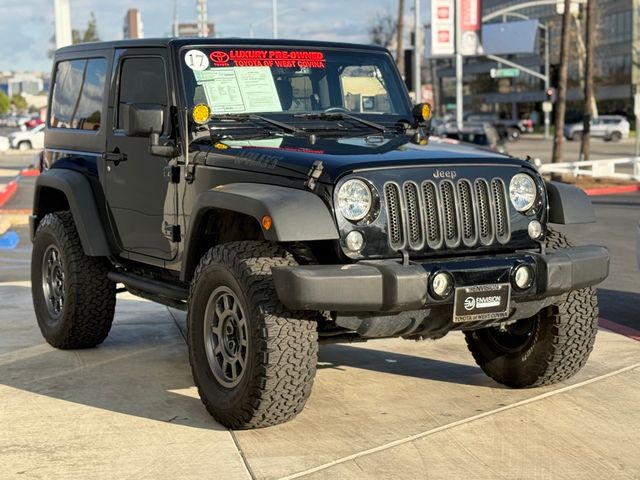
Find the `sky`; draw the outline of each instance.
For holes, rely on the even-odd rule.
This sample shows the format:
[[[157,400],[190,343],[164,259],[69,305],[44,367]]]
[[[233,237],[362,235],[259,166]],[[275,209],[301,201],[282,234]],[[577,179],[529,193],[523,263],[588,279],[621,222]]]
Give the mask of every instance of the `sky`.
[[[377,14],[396,13],[397,0],[279,0],[279,37],[286,38],[328,40],[367,43],[367,27]],[[47,52],[52,48],[51,39],[54,31],[53,18],[53,0],[0,0],[0,71],[13,70],[49,71],[52,67]],[[173,0],[70,0],[72,28],[85,29],[91,11],[97,16],[98,31],[102,40],[121,39],[124,17],[128,8],[138,8],[141,12],[145,37],[167,36],[170,32],[173,15]],[[271,0],[208,0],[209,21],[215,24],[216,32],[224,36],[248,37],[252,21],[256,37],[271,37]],[[178,0],[178,21],[187,22],[196,20],[196,0]],[[430,2],[423,0],[422,7],[424,20]],[[406,0],[408,16],[413,2]]]

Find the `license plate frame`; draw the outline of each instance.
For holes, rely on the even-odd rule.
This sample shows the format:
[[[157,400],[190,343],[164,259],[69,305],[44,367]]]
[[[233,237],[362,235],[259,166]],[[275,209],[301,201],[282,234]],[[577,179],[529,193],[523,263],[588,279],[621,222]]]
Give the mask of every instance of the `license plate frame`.
[[[453,322],[458,323],[503,319],[509,317],[511,290],[511,285],[507,283],[476,285],[456,288],[454,297]]]

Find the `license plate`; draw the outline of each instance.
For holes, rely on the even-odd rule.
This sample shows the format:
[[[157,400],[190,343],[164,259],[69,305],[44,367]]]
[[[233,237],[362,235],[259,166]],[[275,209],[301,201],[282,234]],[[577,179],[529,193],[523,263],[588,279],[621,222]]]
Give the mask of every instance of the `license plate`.
[[[453,322],[458,323],[462,322],[491,320],[505,318],[509,316],[510,290],[510,284],[506,283],[502,284],[490,284],[456,288],[455,292]]]

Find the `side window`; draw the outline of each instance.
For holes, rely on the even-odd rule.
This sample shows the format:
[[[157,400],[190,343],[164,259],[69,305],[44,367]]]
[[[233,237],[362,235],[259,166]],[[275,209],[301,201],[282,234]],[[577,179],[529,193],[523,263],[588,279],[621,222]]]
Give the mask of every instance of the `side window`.
[[[92,130],[98,130],[100,126],[106,74],[106,58],[93,58],[59,62],[57,66],[49,120],[49,126],[55,128],[66,128]]]
[[[161,57],[131,57],[124,59],[121,65],[119,98],[118,103],[119,109],[124,104],[154,104],[167,107],[168,103],[167,86],[164,63]],[[123,129],[123,120],[118,114],[117,129]]]
[[[88,60],[85,73],[85,77],[81,96],[72,121],[72,128],[88,130],[99,130],[101,122],[101,112],[102,108],[106,75],[107,61],[103,58]]]
[[[49,121],[49,126],[57,128],[71,128],[72,117],[81,91],[84,71],[86,60],[82,60],[64,61],[57,64]]]
[[[378,67],[374,66],[349,66],[344,69],[340,75],[340,79],[343,95],[343,106],[348,109],[354,112],[373,113],[390,113],[393,109],[387,89],[382,80],[382,75]]]

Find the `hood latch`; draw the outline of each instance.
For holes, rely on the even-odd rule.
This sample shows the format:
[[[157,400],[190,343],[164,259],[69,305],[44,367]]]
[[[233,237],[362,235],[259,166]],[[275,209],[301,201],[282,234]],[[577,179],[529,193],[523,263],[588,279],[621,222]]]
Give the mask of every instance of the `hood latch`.
[[[323,171],[323,164],[321,160],[316,160],[312,165],[307,175],[307,180],[304,185],[311,190],[315,190],[316,184],[321,175]]]

